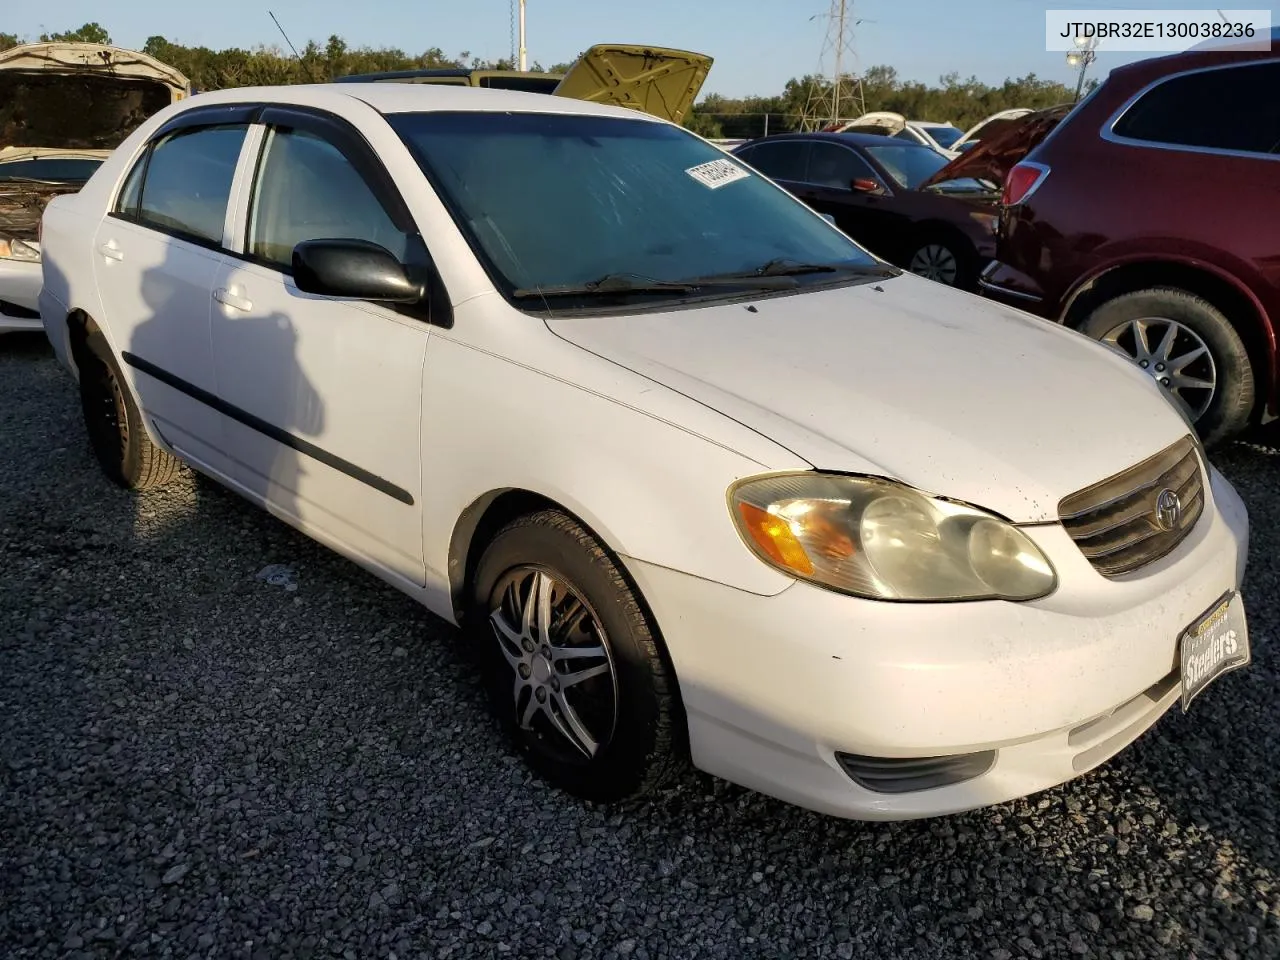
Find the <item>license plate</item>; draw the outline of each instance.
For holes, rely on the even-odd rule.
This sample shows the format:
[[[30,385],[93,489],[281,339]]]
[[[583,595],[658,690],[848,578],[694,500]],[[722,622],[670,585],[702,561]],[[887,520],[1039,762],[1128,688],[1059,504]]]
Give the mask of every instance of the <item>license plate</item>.
[[[1182,685],[1181,704],[1184,714],[1194,698],[1214,681],[1226,673],[1247,665],[1251,659],[1247,625],[1243,602],[1234,591],[1224,596],[1205,614],[1183,633],[1179,641]]]

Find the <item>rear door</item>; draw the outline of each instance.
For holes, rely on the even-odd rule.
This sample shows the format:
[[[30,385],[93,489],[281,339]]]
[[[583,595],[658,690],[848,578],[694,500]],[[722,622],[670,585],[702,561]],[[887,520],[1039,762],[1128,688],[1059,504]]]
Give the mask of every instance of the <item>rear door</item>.
[[[107,327],[143,410],[164,438],[185,456],[205,463],[220,443],[219,418],[204,399],[217,393],[209,340],[210,294],[220,263],[231,189],[249,124],[235,119],[202,122],[193,114],[191,124],[163,134],[135,161],[110,212],[95,232],[94,267]]]

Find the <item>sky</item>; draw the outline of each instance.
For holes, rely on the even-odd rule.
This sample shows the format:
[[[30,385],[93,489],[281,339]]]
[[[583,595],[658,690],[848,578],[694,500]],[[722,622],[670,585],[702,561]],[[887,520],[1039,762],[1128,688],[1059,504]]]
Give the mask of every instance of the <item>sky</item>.
[[[512,0],[219,0],[214,5],[168,0],[128,0],[111,4],[96,0],[57,0],[56,4],[8,3],[0,28],[34,40],[41,32],[71,29],[93,20],[103,24],[118,45],[137,48],[155,33],[177,42],[214,48],[284,43],[268,12],[273,12],[296,47],[337,34],[351,46],[398,47],[413,54],[437,46],[452,56],[465,51],[486,60],[509,56],[513,48]],[[735,96],[779,94],[789,78],[819,71],[831,0],[653,0],[627,5],[625,15],[611,0],[527,0],[527,44],[529,60],[547,65],[570,60],[595,42],[636,42],[694,50],[711,55],[716,60],[702,92]],[[1034,0],[846,0],[859,20],[853,49],[861,69],[880,63],[896,67],[900,78],[935,83],[940,76],[953,71],[991,83],[1031,73],[1073,84],[1077,76],[1061,52],[1045,51],[1045,9],[1203,9],[1208,5],[1164,0],[1060,0],[1051,4]],[[1103,77],[1110,68],[1143,55],[1107,52],[1103,47],[1089,75]],[[1266,0],[1235,7],[1269,10]]]

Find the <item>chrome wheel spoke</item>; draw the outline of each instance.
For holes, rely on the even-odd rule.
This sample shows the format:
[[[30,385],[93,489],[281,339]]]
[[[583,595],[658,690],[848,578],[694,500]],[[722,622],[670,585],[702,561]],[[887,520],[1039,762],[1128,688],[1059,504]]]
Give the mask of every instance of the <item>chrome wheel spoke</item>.
[[[552,604],[554,581],[544,573],[539,572],[535,576],[534,583],[531,588],[530,607],[536,603],[536,633],[528,634],[536,643],[549,644],[551,640],[552,614]]]
[[[517,681],[515,697],[518,708],[521,690],[527,690],[528,698],[520,722],[521,727],[528,730],[532,730],[532,720],[539,710],[539,703],[535,695],[534,690],[522,681]]]
[[[569,703],[562,692],[552,695],[556,709],[547,709],[545,712],[560,733],[578,750],[588,759],[594,756],[600,746],[591,735],[574,709]]]
[[[497,637],[499,647],[503,655],[512,666],[516,667],[523,662],[523,653],[520,634],[513,630],[506,621],[501,609],[492,612],[490,619],[492,626]]]
[[[1190,389],[1213,390],[1215,385],[1214,381],[1199,378],[1184,376],[1179,374],[1170,378],[1169,388],[1173,390]]]
[[[1176,323],[1168,323],[1163,335],[1152,356],[1154,360],[1164,362],[1169,360],[1180,328]]]
[[[558,681],[562,689],[576,685],[597,676],[608,674],[610,670],[609,664],[605,663],[573,672],[558,675]]]
[[[1150,360],[1152,355],[1148,335],[1149,323],[1145,320],[1133,320],[1130,325],[1134,336],[1136,359],[1141,360]]]
[[[1202,346],[1176,358],[1173,358],[1168,361],[1168,369],[1173,374],[1178,374],[1186,367],[1195,361],[1207,355],[1208,352],[1206,347]]]
[[[600,645],[571,647],[552,645],[551,650],[554,660],[558,662],[565,660],[598,657],[606,657],[607,653],[604,647]]]

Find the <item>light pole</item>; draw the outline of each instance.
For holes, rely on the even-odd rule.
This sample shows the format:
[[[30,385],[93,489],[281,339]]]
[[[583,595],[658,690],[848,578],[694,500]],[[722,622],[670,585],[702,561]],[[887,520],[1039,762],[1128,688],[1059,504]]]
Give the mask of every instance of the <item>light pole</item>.
[[[1075,96],[1075,101],[1078,102],[1081,96],[1088,66],[1096,60],[1096,51],[1099,41],[1097,37],[1084,38],[1077,36],[1074,40],[1076,49],[1068,52],[1066,58],[1067,64],[1078,69],[1079,73]]]
[[[519,35],[518,58],[518,68],[520,72],[527,72],[526,27],[526,0],[519,0]]]

